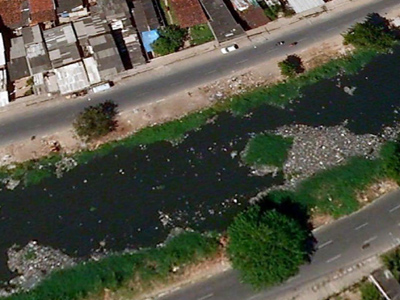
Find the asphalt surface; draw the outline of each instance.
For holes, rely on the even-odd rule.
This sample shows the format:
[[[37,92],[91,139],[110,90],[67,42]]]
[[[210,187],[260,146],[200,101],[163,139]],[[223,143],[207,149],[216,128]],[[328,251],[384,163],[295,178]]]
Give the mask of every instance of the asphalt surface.
[[[298,275],[290,279],[283,285],[257,292],[252,291],[249,286],[241,284],[235,271],[229,271],[197,284],[185,288],[161,298],[163,300],[260,300],[279,299],[279,296],[291,292],[305,284],[343,268],[347,267],[386,250],[400,244],[400,190],[383,197],[360,211],[348,217],[339,220],[314,232],[314,235],[318,242],[316,246],[317,249],[313,256],[310,264],[302,266]]]
[[[31,137],[54,133],[71,125],[74,118],[85,107],[95,102],[110,99],[118,103],[120,111],[128,110],[144,103],[155,102],[173,94],[180,90],[187,90],[202,85],[233,73],[241,69],[256,65],[269,59],[299,51],[316,42],[321,41],[329,36],[340,34],[356,22],[362,20],[368,13],[389,11],[393,7],[399,4],[400,0],[381,0],[371,2],[365,6],[339,13],[325,14],[307,20],[306,26],[293,25],[288,31],[289,27],[274,31],[268,38],[254,45],[249,45],[229,54],[223,55],[219,49],[139,75],[107,92],[92,96],[90,102],[85,98],[58,102],[53,105],[40,105],[27,111],[8,113],[7,111],[0,113],[0,147],[16,141],[26,139]],[[282,40],[286,41],[285,45],[276,47],[275,43]],[[299,43],[290,49],[289,44],[295,41]]]

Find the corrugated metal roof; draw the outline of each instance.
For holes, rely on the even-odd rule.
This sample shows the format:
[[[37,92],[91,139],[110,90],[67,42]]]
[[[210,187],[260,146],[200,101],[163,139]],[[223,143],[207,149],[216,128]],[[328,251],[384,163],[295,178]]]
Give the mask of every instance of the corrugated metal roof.
[[[0,107],[7,105],[9,102],[9,96],[7,91],[2,91],[4,92],[0,92]]]
[[[289,3],[296,13],[300,13],[304,11],[312,9],[317,7],[322,6],[325,4],[323,0],[288,0]]]

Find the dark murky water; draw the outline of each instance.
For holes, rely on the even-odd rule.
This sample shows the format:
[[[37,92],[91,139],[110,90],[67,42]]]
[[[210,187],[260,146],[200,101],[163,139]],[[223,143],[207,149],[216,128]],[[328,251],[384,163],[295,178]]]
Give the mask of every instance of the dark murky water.
[[[398,73],[400,69],[400,50],[393,55],[379,57],[357,76],[340,78],[343,88],[337,88],[337,79],[321,82],[304,90],[303,96],[284,110],[266,106],[257,109],[250,118],[236,118],[223,113],[214,124],[209,124],[199,131],[190,133],[183,143],[175,147],[165,142],[152,145],[145,150],[121,148],[107,156],[78,167],[60,179],[51,178],[34,187],[0,192],[0,279],[7,279],[9,275],[6,265],[6,249],[15,243],[22,245],[34,239],[43,244],[62,249],[72,255],[85,256],[98,247],[100,241],[105,240],[107,249],[119,250],[129,247],[138,247],[156,244],[165,238],[172,226],[163,227],[159,218],[161,212],[171,216],[173,225],[203,230],[224,228],[234,215],[246,205],[248,197],[255,195],[261,189],[281,182],[282,178],[249,176],[248,168],[239,166],[239,157],[232,157],[232,151],[242,151],[251,133],[272,129],[285,124],[301,123],[313,126],[324,125],[336,125],[348,120],[348,128],[356,133],[378,133],[384,125],[392,125],[397,119],[396,109],[399,104],[400,84]],[[344,93],[345,85],[357,87],[354,97]]]

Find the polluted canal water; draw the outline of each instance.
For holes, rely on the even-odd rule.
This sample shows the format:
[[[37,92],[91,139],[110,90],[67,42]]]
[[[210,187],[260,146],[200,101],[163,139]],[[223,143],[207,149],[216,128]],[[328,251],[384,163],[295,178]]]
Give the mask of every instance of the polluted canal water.
[[[105,157],[97,158],[86,164],[80,165],[60,179],[54,177],[46,179],[36,186],[19,187],[12,191],[4,190],[0,191],[0,280],[8,280],[11,275],[8,270],[6,252],[13,244],[25,245],[32,240],[37,240],[40,244],[60,249],[73,256],[86,256],[100,247],[115,251],[154,245],[163,241],[173,227],[188,227],[200,230],[224,229],[236,213],[246,206],[249,198],[266,188],[283,182],[282,176],[251,176],[249,168],[241,165],[239,153],[243,150],[251,134],[274,129],[284,125],[297,124],[333,126],[347,121],[347,128],[357,134],[371,133],[379,134],[384,126],[391,126],[396,123],[400,92],[397,76],[400,66],[400,50],[393,54],[378,57],[357,75],[340,77],[320,82],[303,90],[302,96],[283,109],[267,106],[260,107],[246,117],[235,117],[227,113],[220,114],[215,122],[203,126],[201,130],[190,132],[182,142],[175,146],[167,142],[160,142],[143,148],[117,148]]]

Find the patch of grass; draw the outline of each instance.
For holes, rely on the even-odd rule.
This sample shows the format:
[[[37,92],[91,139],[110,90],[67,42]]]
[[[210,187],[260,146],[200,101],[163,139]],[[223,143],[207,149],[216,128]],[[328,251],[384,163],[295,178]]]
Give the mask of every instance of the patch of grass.
[[[300,202],[306,205],[310,208],[315,208],[317,212],[326,213],[336,218],[356,211],[360,206],[356,198],[357,192],[363,190],[383,176],[381,169],[381,160],[371,160],[360,157],[353,157],[345,164],[320,172],[301,182],[296,189],[295,194],[295,198]]]
[[[400,281],[400,249],[398,246],[397,248],[382,256],[383,263],[384,263],[387,268],[391,271],[397,281]]]
[[[192,46],[200,45],[210,41],[214,40],[214,36],[208,24],[200,24],[202,25],[197,25],[192,27],[189,29],[189,33],[191,38],[190,42]]]
[[[286,161],[288,152],[292,144],[293,140],[290,138],[285,138],[281,136],[272,134],[259,134],[249,140],[242,157],[243,161],[248,165],[255,166],[261,166],[266,165],[271,166],[275,166],[279,168],[282,168],[284,162]]]
[[[175,274],[173,271],[174,267],[183,267],[189,264],[196,263],[215,256],[218,250],[218,240],[216,236],[207,236],[194,232],[185,232],[172,239],[163,247],[141,250],[133,254],[112,255],[97,262],[93,261],[78,264],[76,267],[56,271],[29,292],[21,293],[1,299],[12,300],[74,300],[101,293],[106,288],[113,290],[129,285],[131,296],[145,289],[167,281]]]

